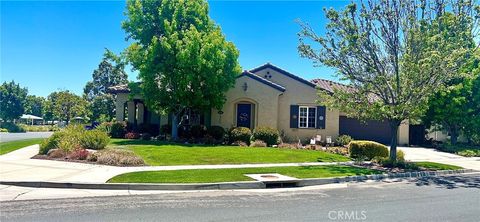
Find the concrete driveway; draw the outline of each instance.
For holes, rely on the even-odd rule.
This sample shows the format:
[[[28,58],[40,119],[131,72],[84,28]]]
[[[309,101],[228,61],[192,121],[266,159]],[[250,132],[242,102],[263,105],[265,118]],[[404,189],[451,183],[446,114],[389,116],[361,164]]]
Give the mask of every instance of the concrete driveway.
[[[397,147],[405,153],[405,159],[409,161],[426,161],[435,162],[454,165],[462,167],[467,169],[471,169],[480,171],[480,157],[465,157],[449,153],[443,152],[438,151],[434,149],[418,147]]]
[[[5,142],[19,140],[37,138],[46,138],[50,137],[53,133],[54,132],[28,132],[24,133],[0,133],[0,142]]]

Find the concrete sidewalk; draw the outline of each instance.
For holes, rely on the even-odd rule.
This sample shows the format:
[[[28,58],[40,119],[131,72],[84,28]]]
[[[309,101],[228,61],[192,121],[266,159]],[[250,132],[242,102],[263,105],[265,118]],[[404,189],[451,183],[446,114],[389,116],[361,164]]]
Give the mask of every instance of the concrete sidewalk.
[[[339,164],[335,162],[325,163],[326,162],[303,163],[291,163],[269,164],[240,164],[218,165],[192,165],[170,166],[155,166],[133,167],[120,167],[60,161],[32,159],[29,159],[38,153],[39,145],[33,145],[28,147],[20,149],[4,155],[0,155],[0,180],[7,181],[41,181],[60,182],[83,183],[104,183],[109,179],[117,175],[130,172],[145,171],[170,170],[197,169],[211,169],[234,168],[272,167],[287,166],[307,166],[330,165]]]
[[[419,147],[397,147],[405,153],[405,159],[409,161],[413,161],[417,162],[424,161],[434,162],[446,164],[454,165],[462,167],[466,169],[470,169],[480,171],[480,157],[465,157],[449,153],[438,151],[434,149],[425,148]]]

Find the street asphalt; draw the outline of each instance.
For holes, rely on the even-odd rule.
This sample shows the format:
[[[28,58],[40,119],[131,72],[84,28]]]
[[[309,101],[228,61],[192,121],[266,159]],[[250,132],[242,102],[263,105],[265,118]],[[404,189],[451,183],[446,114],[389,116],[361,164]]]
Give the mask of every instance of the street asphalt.
[[[349,184],[340,188],[320,189],[290,189],[279,191],[272,190],[254,191],[222,191],[169,193],[145,195],[111,196],[46,200],[14,201],[8,201],[0,202],[0,221],[188,221],[437,221],[479,221],[480,215],[480,174],[474,174],[428,178],[399,182],[378,182]]]
[[[46,138],[50,137],[53,133],[54,132],[28,132],[24,133],[0,133],[0,142],[4,142],[20,140],[38,138]]]

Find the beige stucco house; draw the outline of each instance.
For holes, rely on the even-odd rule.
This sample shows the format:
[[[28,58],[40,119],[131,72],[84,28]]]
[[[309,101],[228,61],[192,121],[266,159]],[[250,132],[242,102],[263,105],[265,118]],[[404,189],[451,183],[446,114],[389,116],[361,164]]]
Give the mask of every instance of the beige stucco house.
[[[202,113],[187,112],[183,115],[182,124],[191,124],[217,125],[227,128],[242,126],[253,129],[260,126],[266,126],[277,128],[284,138],[291,141],[305,140],[320,135],[323,141],[329,136],[333,140],[340,135],[345,134],[351,135],[355,139],[367,139],[389,144],[390,138],[390,130],[387,122],[369,121],[365,124],[357,120],[348,118],[337,110],[317,105],[317,89],[333,92],[333,88],[348,88],[348,86],[327,80],[317,79],[309,81],[271,64],[268,63],[253,69],[244,71],[236,80],[235,86],[226,92],[226,102],[221,110],[212,109],[210,112]],[[145,108],[140,97],[129,98],[130,91],[126,85],[121,85],[109,88],[111,92],[117,94],[116,109],[116,120],[125,120],[132,124],[148,124],[156,127],[171,123],[169,116],[159,116]],[[409,144],[409,125],[405,123],[400,126],[399,135],[399,144]]]

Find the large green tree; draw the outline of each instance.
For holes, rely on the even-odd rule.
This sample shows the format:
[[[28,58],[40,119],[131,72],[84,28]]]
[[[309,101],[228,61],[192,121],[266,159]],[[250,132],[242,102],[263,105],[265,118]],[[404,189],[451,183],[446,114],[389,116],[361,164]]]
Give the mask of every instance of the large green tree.
[[[25,111],[23,111],[27,114],[29,114],[41,117],[43,116],[44,105],[45,103],[45,98],[43,97],[32,95],[28,95],[26,98],[25,103],[25,107],[24,105]]]
[[[178,116],[184,109],[207,110],[214,108],[221,109],[226,99],[224,94],[235,83],[235,78],[241,71],[238,61],[238,52],[233,43],[226,41],[219,26],[212,21],[208,14],[208,3],[204,0],[151,0],[145,1],[131,0],[127,2],[126,19],[122,25],[127,34],[127,38],[134,42],[127,50],[127,56],[133,67],[139,71],[139,79],[143,81],[140,87],[147,106],[158,113],[172,113],[172,138],[177,139]]]
[[[315,63],[335,68],[341,79],[349,81],[353,90],[337,90],[331,95],[321,92],[321,102],[333,108],[337,108],[351,116],[363,119],[388,120],[392,133],[390,159],[396,162],[396,151],[398,140],[398,129],[402,121],[420,118],[426,109],[429,97],[444,86],[458,71],[476,45],[472,39],[478,26],[478,18],[479,6],[468,0],[439,1],[433,0],[367,0],[350,4],[342,11],[331,9],[325,11],[328,21],[325,34],[319,36],[307,23],[301,23],[302,30],[299,34],[299,52],[304,57],[312,59]]]
[[[12,121],[20,117],[24,112],[24,106],[25,102],[28,92],[27,88],[22,88],[18,83],[12,82],[4,82],[0,87],[0,118],[6,121]]]
[[[109,121],[114,118],[115,108],[115,96],[108,93],[108,88],[115,85],[124,84],[128,82],[125,70],[125,64],[120,57],[115,55],[114,53],[107,49],[106,50],[104,56],[97,69],[95,69],[92,75],[92,81],[87,82],[84,88],[84,96],[90,104],[91,109],[90,116],[91,120],[99,121],[100,119]]]
[[[466,136],[469,141],[475,140],[480,134],[480,57],[476,57],[461,70],[464,74],[448,82],[448,86],[431,97],[428,104],[428,109],[422,120],[427,126],[434,125],[438,125],[449,132],[450,136],[450,141],[452,144],[456,144],[458,136],[462,133]]]
[[[51,93],[47,98],[45,115],[47,120],[56,120],[65,121],[68,125],[73,117],[81,117],[83,118],[86,117],[87,113],[88,102],[83,98],[67,90],[61,91]]]

